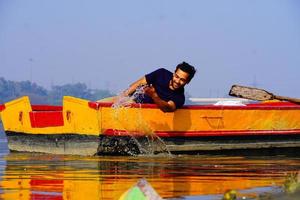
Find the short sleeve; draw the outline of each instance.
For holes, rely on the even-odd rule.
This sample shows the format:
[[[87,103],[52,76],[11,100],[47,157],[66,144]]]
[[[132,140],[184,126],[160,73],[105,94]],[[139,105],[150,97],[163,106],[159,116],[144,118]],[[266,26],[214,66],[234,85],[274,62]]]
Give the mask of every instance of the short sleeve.
[[[156,80],[159,74],[161,74],[161,72],[165,70],[164,68],[160,68],[150,73],[145,75],[146,80],[147,84],[153,84]]]

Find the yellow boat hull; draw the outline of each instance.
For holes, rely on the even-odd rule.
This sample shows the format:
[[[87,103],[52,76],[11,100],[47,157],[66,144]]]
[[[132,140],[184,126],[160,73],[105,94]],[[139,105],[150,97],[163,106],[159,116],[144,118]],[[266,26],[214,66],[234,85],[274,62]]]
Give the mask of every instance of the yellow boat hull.
[[[201,105],[185,106],[172,113],[164,113],[154,105],[146,104],[131,104],[130,107],[113,108],[110,102],[94,102],[69,96],[65,96],[63,100],[63,106],[31,105],[28,97],[24,96],[0,106],[2,122],[8,139],[10,150],[42,152],[64,154],[96,155],[100,153],[119,153],[123,151],[133,151],[133,153],[145,153],[142,151],[150,151],[143,145],[149,142],[153,143],[150,150],[156,152],[163,151],[191,151],[235,149],[251,149],[281,147],[300,147],[300,105],[283,102],[273,102],[236,106],[214,105]],[[161,144],[166,145],[164,150]],[[141,145],[136,145],[137,141]]]

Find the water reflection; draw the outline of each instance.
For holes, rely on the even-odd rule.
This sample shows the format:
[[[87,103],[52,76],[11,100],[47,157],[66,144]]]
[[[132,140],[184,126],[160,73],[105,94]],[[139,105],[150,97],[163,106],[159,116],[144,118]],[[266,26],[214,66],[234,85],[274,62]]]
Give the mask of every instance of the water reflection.
[[[87,199],[117,199],[129,188],[133,185],[141,178],[145,178],[163,198],[187,197],[213,194],[222,194],[230,189],[241,190],[262,187],[283,187],[287,174],[294,173],[300,170],[300,160],[296,158],[286,157],[258,157],[258,158],[211,156],[186,156],[164,157],[96,157],[63,156],[39,154],[19,153],[10,153],[4,159],[6,165],[2,172],[0,196],[1,199]]]

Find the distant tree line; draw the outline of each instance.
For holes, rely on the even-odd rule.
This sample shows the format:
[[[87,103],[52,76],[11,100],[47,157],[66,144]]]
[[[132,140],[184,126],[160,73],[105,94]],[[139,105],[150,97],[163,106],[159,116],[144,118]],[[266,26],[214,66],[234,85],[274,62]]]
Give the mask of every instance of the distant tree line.
[[[101,99],[107,97],[115,95],[108,90],[96,89],[90,89],[83,83],[68,84],[57,86],[59,85],[52,86],[50,90],[48,90],[36,84],[29,81],[13,81],[7,80],[0,76],[0,104],[4,103],[22,96],[29,96],[31,103],[36,104],[42,104],[61,105],[63,96],[72,96],[89,100],[93,101]]]

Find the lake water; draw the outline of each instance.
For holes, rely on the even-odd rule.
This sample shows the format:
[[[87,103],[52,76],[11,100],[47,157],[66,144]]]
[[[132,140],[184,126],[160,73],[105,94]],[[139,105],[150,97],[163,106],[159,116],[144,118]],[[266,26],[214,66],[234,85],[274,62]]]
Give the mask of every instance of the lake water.
[[[300,160],[298,155],[255,156],[229,155],[179,155],[169,156],[165,155],[157,156],[115,157],[96,157],[53,155],[30,153],[9,153],[4,133],[0,133],[0,199],[24,200],[31,199],[96,199],[103,199],[108,200],[117,199],[127,190],[139,180],[143,178],[147,180],[160,196],[166,199],[185,199],[189,200],[222,199],[224,193],[229,190],[236,192],[238,199],[300,199],[298,179],[298,173],[300,169]],[[291,194],[285,193],[285,188],[289,190]]]

